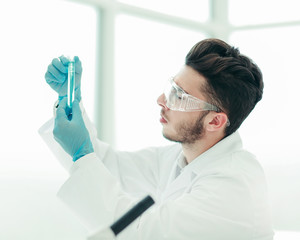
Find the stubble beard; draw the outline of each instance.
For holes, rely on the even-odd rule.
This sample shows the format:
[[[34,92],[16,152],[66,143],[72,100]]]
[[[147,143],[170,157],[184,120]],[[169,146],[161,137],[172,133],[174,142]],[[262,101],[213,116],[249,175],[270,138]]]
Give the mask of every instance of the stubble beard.
[[[204,117],[209,113],[207,112],[203,112],[199,117],[194,124],[189,123],[185,122],[179,124],[175,129],[176,135],[172,136],[166,133],[163,133],[163,136],[167,139],[171,141],[176,142],[183,144],[190,145],[194,143],[198,140],[201,139],[204,133],[204,126],[203,128]]]

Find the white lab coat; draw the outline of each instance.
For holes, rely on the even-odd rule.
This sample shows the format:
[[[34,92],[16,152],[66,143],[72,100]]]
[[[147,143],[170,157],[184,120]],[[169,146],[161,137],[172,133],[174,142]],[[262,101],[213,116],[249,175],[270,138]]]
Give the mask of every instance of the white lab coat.
[[[238,133],[234,133],[221,141],[183,168],[183,158],[180,144],[175,144],[170,146],[157,148],[149,148],[135,152],[124,152],[116,151],[106,144],[96,139],[95,130],[83,110],[84,119],[91,136],[95,152],[87,155],[73,163],[71,159],[54,140],[52,135],[53,125],[53,120],[48,121],[40,130],[41,135],[70,174],[69,178],[63,185],[58,193],[58,197],[70,207],[90,232],[108,226],[144,196],[150,194],[154,199],[156,204],[118,235],[118,239],[125,239],[158,240],[162,239],[179,240],[228,240],[273,240],[273,235],[268,204],[266,182],[262,168],[252,154],[244,150]]]

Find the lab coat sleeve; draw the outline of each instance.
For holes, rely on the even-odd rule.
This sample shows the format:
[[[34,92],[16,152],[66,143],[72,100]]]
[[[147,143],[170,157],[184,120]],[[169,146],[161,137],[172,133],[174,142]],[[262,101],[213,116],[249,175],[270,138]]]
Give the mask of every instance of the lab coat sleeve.
[[[98,159],[102,161],[106,167],[118,180],[124,190],[136,196],[142,197],[145,191],[155,195],[157,191],[165,186],[157,187],[161,181],[161,179],[166,177],[164,173],[161,174],[158,168],[164,164],[172,164],[171,162],[163,163],[159,163],[159,159],[162,159],[161,155],[166,153],[172,156],[167,159],[175,159],[179,152],[180,148],[176,145],[161,147],[148,148],[133,152],[117,151],[107,144],[101,141],[97,137],[97,130],[90,120],[85,110],[81,100],[80,105],[83,118],[86,126],[89,132],[95,153]],[[52,118],[39,129],[39,133],[57,159],[66,170],[66,171],[70,172],[73,164],[72,158],[64,150],[55,140],[53,136],[54,118]],[[55,107],[54,109],[54,116],[55,114]]]
[[[100,159],[108,169],[119,181],[123,190],[137,197],[144,197],[145,192],[154,196],[159,195],[161,191],[165,188],[169,174],[165,172],[165,169],[170,169],[178,156],[181,149],[176,145],[170,145],[172,146],[158,147],[152,147],[133,152],[116,151],[109,147],[104,157]]]
[[[65,152],[61,146],[56,142],[53,136],[54,119],[53,118],[49,120],[44,124],[44,125],[40,127],[38,131],[40,135],[44,141],[50,149],[54,155],[59,161],[62,166],[63,166],[65,170],[69,172],[70,169],[73,163],[71,156]]]
[[[157,205],[151,208],[119,235],[120,239],[128,239],[151,240],[155,239],[176,240],[188,239],[191,240],[202,239],[219,240],[223,239],[238,240],[249,240],[253,239],[253,223],[250,216],[254,213],[249,195],[248,191],[243,182],[239,177],[231,176],[221,175],[214,175],[195,180],[195,183],[191,189],[180,197]],[[99,160],[95,154],[89,154],[81,159],[73,165],[70,178],[66,182],[59,191],[58,195],[62,201],[66,203],[82,221],[90,232],[106,227],[134,205],[138,200],[123,191],[118,181],[106,168],[103,163]],[[269,236],[259,238],[262,240],[268,240],[273,239]]]
[[[39,134],[48,146],[54,155],[67,172],[70,172],[71,166],[72,168],[73,162],[72,157],[64,151],[64,150],[55,140],[53,135],[53,131],[55,119],[53,117],[49,120],[43,125],[39,128],[38,132]],[[94,149],[97,154],[99,158],[103,158],[109,146],[108,144],[101,142],[97,140],[97,131],[95,127],[90,120],[83,106],[83,104],[81,100],[80,105],[80,106],[85,124],[89,132],[90,136]],[[54,105],[54,109],[53,111],[55,117],[56,111],[56,107],[58,104],[58,100]]]
[[[119,181],[108,171],[101,160],[97,157],[95,153],[91,153],[81,158],[74,163],[70,170],[71,175],[67,181],[62,186],[57,195],[79,218],[87,229],[91,231],[95,230],[97,228],[107,226],[115,219],[121,216],[125,211],[127,209],[134,205],[139,200],[133,197],[130,197],[121,189]]]

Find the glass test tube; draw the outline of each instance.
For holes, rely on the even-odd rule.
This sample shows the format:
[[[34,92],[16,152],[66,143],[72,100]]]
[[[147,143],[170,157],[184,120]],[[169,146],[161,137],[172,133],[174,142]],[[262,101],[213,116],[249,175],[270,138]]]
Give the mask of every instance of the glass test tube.
[[[72,109],[72,105],[75,97],[75,62],[73,58],[70,58],[70,61],[68,65],[68,91],[67,96],[68,98],[67,103],[69,108]]]

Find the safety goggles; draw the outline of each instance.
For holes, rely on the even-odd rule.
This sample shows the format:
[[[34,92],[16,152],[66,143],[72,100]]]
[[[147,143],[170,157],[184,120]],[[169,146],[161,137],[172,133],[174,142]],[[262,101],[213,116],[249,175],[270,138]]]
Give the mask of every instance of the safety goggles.
[[[206,110],[219,112],[220,110],[219,108],[213,105],[188,94],[174,82],[173,78],[171,78],[167,83],[164,93],[165,97],[165,103],[168,108],[174,111],[192,112],[195,111],[206,111]]]

